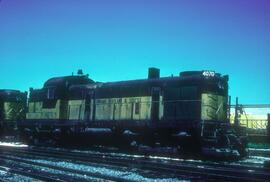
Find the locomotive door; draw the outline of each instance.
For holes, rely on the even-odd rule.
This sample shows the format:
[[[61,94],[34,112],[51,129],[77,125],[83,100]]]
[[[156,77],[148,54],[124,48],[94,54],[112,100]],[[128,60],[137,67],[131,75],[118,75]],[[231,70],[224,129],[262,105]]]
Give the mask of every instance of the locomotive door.
[[[160,99],[160,95],[161,89],[158,87],[153,87],[152,90],[152,101],[151,114],[151,118],[153,122],[154,122],[158,121],[159,117],[159,111]]]
[[[94,101],[93,97],[94,95],[94,91],[89,91],[86,95],[85,102],[86,100],[85,115],[86,121],[89,122],[92,120],[93,114],[93,101]]]

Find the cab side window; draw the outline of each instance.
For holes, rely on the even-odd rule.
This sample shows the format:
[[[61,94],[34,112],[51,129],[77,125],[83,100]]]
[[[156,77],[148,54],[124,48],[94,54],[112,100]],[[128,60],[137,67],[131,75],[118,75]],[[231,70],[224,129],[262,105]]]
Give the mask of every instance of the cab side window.
[[[47,99],[51,100],[55,99],[55,88],[53,87],[49,88],[48,87],[47,94]]]

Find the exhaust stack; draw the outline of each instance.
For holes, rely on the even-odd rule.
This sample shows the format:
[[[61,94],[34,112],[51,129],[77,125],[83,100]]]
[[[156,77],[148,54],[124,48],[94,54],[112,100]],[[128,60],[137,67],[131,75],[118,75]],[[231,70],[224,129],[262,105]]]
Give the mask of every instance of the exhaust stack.
[[[148,79],[155,79],[160,78],[160,69],[152,67],[151,66],[148,70]]]

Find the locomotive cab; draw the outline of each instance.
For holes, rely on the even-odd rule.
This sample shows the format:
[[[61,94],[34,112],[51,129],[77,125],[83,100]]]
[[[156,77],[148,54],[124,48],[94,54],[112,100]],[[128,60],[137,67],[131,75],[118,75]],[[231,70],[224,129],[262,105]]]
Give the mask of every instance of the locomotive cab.
[[[80,129],[80,124],[83,125],[84,123],[84,114],[86,106],[85,105],[84,98],[79,98],[75,97],[72,91],[72,87],[79,85],[84,85],[94,83],[94,81],[89,78],[88,79],[88,75],[78,74],[80,75],[76,75],[52,78],[45,82],[43,88],[39,89],[34,89],[30,88],[30,93],[28,107],[28,111],[26,114],[26,121],[20,123],[20,127],[25,131],[31,131],[26,135],[36,135],[43,136],[55,135],[72,132],[74,132],[70,130]],[[81,90],[77,92],[81,94]]]

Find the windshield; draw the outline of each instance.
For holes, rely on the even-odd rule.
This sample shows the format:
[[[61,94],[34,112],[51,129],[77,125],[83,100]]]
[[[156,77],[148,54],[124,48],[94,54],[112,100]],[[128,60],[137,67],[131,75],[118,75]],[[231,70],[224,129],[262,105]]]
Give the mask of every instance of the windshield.
[[[225,96],[215,94],[211,93],[203,93],[202,95],[201,114],[201,119],[204,120],[214,120],[223,121],[227,119],[227,113],[226,108],[227,100]]]

